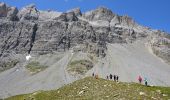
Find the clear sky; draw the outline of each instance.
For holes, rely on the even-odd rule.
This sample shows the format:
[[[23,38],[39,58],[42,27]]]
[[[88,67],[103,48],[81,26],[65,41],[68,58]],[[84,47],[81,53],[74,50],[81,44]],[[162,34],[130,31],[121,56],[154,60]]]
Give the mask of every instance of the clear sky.
[[[22,8],[22,7],[32,3],[36,4],[37,8],[41,10],[45,10],[50,9],[59,11],[64,12],[70,9],[78,7],[84,12],[90,10],[95,9],[100,6],[104,6],[111,9],[114,13],[116,13],[120,15],[127,15],[131,17],[137,22],[140,24],[150,27],[154,29],[158,29],[163,30],[170,33],[170,0],[0,0],[2,2],[4,2],[12,6],[15,6],[19,8],[19,9]]]

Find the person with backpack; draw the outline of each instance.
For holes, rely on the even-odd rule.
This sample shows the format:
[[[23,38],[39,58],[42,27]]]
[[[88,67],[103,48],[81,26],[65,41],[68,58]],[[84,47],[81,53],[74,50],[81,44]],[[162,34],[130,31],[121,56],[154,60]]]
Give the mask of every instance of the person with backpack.
[[[109,79],[109,76],[107,74],[106,79]]]
[[[95,75],[93,71],[92,75],[94,78]]]
[[[97,73],[95,76],[95,79],[98,79],[99,77]]]
[[[111,73],[110,76],[109,76],[112,81],[112,79],[113,75]]]
[[[142,82],[142,77],[140,76],[138,76],[138,80],[141,85]]]
[[[114,81],[116,81],[116,75],[114,75]]]
[[[145,76],[144,83],[145,81],[145,86],[148,86],[148,82],[146,77]]]
[[[118,74],[117,76],[116,74],[116,80],[118,83],[119,78]]]

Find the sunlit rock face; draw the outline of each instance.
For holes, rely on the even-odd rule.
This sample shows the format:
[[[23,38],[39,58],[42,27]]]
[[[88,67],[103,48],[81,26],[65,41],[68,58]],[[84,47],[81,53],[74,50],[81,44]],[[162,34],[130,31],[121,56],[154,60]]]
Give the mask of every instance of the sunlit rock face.
[[[11,55],[15,56],[17,54],[38,54],[36,55],[52,53],[53,51],[60,52],[64,52],[68,50],[77,45],[83,45],[87,48],[90,44],[94,53],[100,57],[105,57],[108,43],[119,43],[121,44],[132,43],[140,39],[150,38],[147,42],[152,44],[152,47],[155,52],[159,52],[159,57],[165,59],[169,59],[169,45],[164,45],[165,46],[160,48],[160,46],[156,45],[162,43],[159,41],[153,43],[152,39],[155,39],[155,37],[159,37],[158,41],[159,40],[165,40],[167,44],[169,43],[169,39],[167,34],[160,31],[156,31],[140,25],[136,23],[133,19],[127,16],[120,16],[114,13],[109,9],[104,7],[100,7],[94,10],[82,13],[80,9],[78,8],[73,9],[66,12],[58,12],[49,10],[47,11],[41,11],[37,9],[35,5],[31,4],[19,10],[15,7],[8,6],[4,3],[0,3],[0,58],[3,62],[7,57],[13,59],[16,57],[11,57]]]

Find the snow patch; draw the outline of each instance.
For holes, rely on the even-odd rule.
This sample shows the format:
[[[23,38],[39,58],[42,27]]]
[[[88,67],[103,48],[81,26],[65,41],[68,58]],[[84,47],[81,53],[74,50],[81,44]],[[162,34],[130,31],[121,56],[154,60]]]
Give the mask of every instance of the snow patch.
[[[26,55],[26,59],[27,61],[30,60],[31,56],[30,53],[27,57]]]

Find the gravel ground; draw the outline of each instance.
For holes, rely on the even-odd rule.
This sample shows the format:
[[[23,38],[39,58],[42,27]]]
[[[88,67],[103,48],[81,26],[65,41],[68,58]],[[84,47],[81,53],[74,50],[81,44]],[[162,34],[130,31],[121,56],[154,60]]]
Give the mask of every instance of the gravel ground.
[[[99,77],[106,78],[106,76],[110,74],[117,75],[119,76],[120,81],[127,82],[138,82],[138,80],[137,79],[140,74],[144,79],[146,77],[150,85],[161,86],[170,86],[170,78],[167,77],[170,76],[170,65],[166,64],[163,60],[154,55],[149,48],[145,43],[145,42],[138,41],[132,44],[122,44],[124,45],[116,44],[108,44],[108,50],[107,55],[104,59],[100,59],[96,66],[87,73],[86,76],[92,75],[93,72],[99,75]]]

